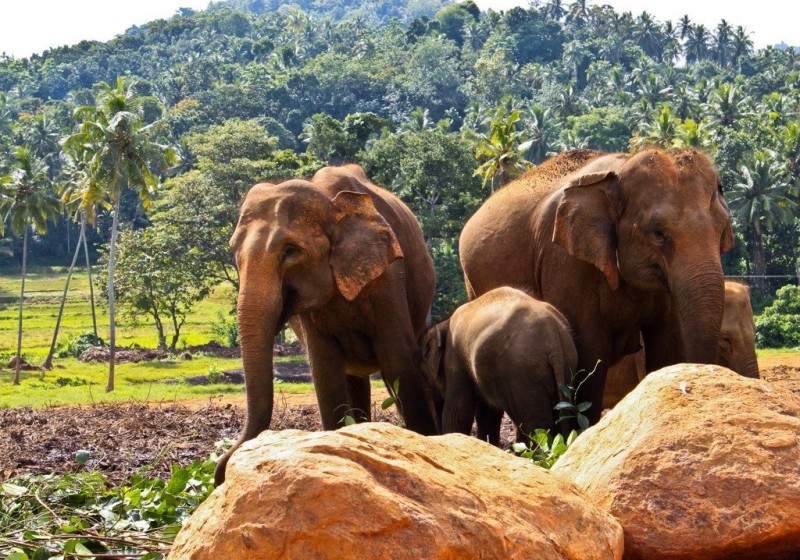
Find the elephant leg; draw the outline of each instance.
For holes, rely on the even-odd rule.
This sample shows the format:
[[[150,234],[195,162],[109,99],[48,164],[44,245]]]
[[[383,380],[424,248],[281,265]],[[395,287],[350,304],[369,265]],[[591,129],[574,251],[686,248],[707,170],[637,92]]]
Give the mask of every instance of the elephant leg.
[[[469,375],[465,372],[447,365],[451,360],[446,356],[446,362],[447,380],[442,417],[442,433],[461,433],[469,435],[471,433],[476,410],[477,388]]]
[[[393,274],[388,292],[374,312],[383,319],[376,322],[375,349],[382,376],[387,386],[394,387],[395,382],[399,379],[398,392],[398,408],[401,412],[406,427],[423,435],[434,435],[439,433],[432,391],[429,383],[421,368],[420,353],[409,312],[403,284],[404,276],[402,268],[393,269]]]
[[[324,430],[331,430],[342,426],[345,416],[352,413],[348,392],[348,381],[345,374],[345,360],[338,343],[332,338],[322,336],[314,332],[304,323],[304,328],[309,360],[323,426]]]
[[[527,390],[519,392],[514,396],[509,404],[508,412],[509,416],[516,427],[516,441],[529,444],[531,435],[538,429],[548,430],[554,436],[557,432],[557,428],[554,408],[556,404],[554,391],[552,393],[544,388],[543,384],[533,384]],[[548,370],[547,375],[552,375]]]
[[[575,343],[579,359],[578,364],[578,374],[571,383],[576,390],[580,384],[580,389],[575,397],[575,405],[588,401],[592,404],[585,414],[592,425],[600,419],[602,409],[602,402],[609,363],[612,356],[612,346],[610,334],[597,332],[597,327],[581,328],[573,326]],[[579,428],[575,422],[574,428]]]
[[[500,432],[503,414],[503,410],[490,406],[483,399],[478,398],[475,404],[475,414],[477,426],[477,434],[478,438],[491,444],[500,447]]]
[[[351,375],[346,375],[351,411],[357,422],[367,422],[371,420],[371,393],[370,378]]]

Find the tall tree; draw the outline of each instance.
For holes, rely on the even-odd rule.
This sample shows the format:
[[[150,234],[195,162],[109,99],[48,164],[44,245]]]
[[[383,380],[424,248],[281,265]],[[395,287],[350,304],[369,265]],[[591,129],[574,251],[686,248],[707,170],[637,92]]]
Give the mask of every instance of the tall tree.
[[[176,163],[175,150],[157,142],[158,121],[149,124],[145,122],[140,101],[130,87],[126,88],[122,78],[118,76],[115,88],[103,82],[99,83],[95,104],[77,109],[74,117],[81,120],[78,131],[65,140],[64,147],[78,155],[77,160],[87,162],[85,180],[76,194],[80,199],[80,208],[85,212],[91,212],[95,205],[109,201],[113,211],[111,238],[109,246],[108,287],[110,325],[109,339],[110,355],[107,391],[114,391],[115,342],[114,264],[119,218],[121,196],[124,189],[129,188],[137,192],[145,208],[149,207],[151,194],[160,182],[160,174],[164,172],[169,164]]]
[[[775,153],[767,150],[763,150],[754,154],[751,161],[740,169],[740,181],[733,185],[726,195],[732,215],[736,220],[750,231],[752,243],[752,260],[756,277],[755,285],[761,289],[765,288],[766,262],[764,234],[773,231],[778,225],[791,223],[794,219],[798,204],[790,197],[786,169]]]
[[[517,123],[520,118],[520,111],[516,108],[509,111],[502,105],[496,109],[495,115],[490,124],[489,132],[478,136],[478,140],[475,150],[475,158],[483,162],[475,171],[474,175],[482,178],[484,188],[488,182],[493,193],[495,189],[504,185],[530,167],[531,163],[522,156],[532,146],[532,140],[522,140],[526,133],[517,129]]]
[[[17,348],[14,384],[20,384],[20,377],[23,317],[23,308],[27,261],[29,232],[31,228],[42,234],[46,233],[48,220],[55,220],[61,212],[61,205],[59,200],[50,189],[50,185],[47,166],[35,157],[27,146],[16,148],[13,171],[0,179],[3,195],[0,199],[0,216],[3,216],[3,222],[9,220],[13,234],[23,237],[21,290],[19,303]]]

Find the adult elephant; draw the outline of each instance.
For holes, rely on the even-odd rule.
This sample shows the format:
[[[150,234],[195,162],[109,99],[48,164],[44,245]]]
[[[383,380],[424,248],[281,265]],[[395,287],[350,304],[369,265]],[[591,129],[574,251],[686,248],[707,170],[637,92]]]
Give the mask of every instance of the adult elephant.
[[[610,154],[582,150],[563,153],[547,161],[491,196],[467,223],[460,238],[460,256],[471,299],[503,284],[529,289],[536,298],[549,302],[565,315],[571,325],[584,377],[600,358],[596,372],[585,381],[579,400],[596,403],[587,413],[593,422],[599,418],[607,367],[623,355],[638,351],[640,331],[647,350],[647,371],[680,362],[715,363],[723,305],[723,276],[719,254],[732,248],[733,240],[728,210],[714,166],[705,154],[691,149],[670,153],[650,148],[634,155]]]
[[[243,442],[253,438],[270,425],[273,403],[273,339],[289,319],[307,349],[324,429],[335,429],[348,413],[360,420],[369,420],[370,402],[369,375],[379,370],[388,387],[399,379],[399,404],[406,427],[427,435],[438,432],[429,386],[419,367],[417,339],[423,333],[434,292],[435,272],[419,225],[411,211],[393,194],[370,183],[360,166],[322,168],[310,181],[292,180],[275,185],[262,183],[251,188],[243,202],[237,227],[230,242],[241,278],[237,309],[247,396],[247,414],[244,428],[236,444],[218,463],[215,474],[217,484],[223,483],[228,457]]]
[[[759,371],[755,347],[755,327],[750,299],[750,290],[746,285],[733,281],[725,281],[724,311],[718,341],[718,355],[716,363],[732,370],[745,377],[759,378]],[[644,348],[635,354],[625,356],[608,370],[602,408],[612,408],[633,389],[645,375],[645,352]]]

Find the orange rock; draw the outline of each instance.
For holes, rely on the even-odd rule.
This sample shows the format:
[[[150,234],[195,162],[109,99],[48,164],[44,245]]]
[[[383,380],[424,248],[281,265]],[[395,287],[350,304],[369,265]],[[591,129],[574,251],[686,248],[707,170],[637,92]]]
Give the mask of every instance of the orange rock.
[[[548,471],[473,438],[458,434],[428,438],[388,424],[367,423],[327,432],[268,431],[241,446],[228,463],[226,480],[191,517],[175,540],[170,559],[375,559],[411,560],[526,559],[622,559],[622,529],[611,516],[592,505],[575,486]]]
[[[614,515],[624,527],[626,559],[800,559],[800,399],[790,392],[773,386],[762,380],[745,378],[721,366],[682,364],[651,373],[600,422],[582,434],[552,469],[585,490],[593,502]]]

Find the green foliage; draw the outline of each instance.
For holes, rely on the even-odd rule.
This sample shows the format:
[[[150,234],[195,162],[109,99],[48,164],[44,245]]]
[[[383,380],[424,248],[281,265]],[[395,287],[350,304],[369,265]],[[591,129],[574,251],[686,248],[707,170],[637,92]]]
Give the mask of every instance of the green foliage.
[[[574,372],[569,384],[559,383],[559,391],[564,399],[555,405],[554,409],[559,412],[560,416],[557,422],[564,422],[575,418],[581,431],[589,427],[590,423],[584,413],[592,406],[592,402],[578,402],[578,394],[581,387],[595,372],[600,362],[599,359],[593,370],[584,376],[579,375],[584,371]],[[576,386],[576,379],[582,378]]]
[[[62,558],[70,554],[108,554],[124,556],[132,555],[153,560],[164,557],[183,522],[208,496],[214,487],[213,475],[218,454],[184,467],[173,465],[171,477],[167,481],[147,477],[148,467],[142,469],[125,483],[115,487],[100,473],[82,470],[92,454],[86,450],[76,450],[76,472],[64,475],[27,475],[7,480],[0,487],[0,535],[0,556],[7,558],[34,558],[39,559]],[[222,452],[227,443],[218,442],[217,454]]]
[[[121,232],[118,241],[116,266],[114,273],[117,301],[122,311],[135,321],[142,313],[152,318],[157,332],[159,348],[167,349],[167,334],[171,329],[172,333],[169,349],[174,351],[187,315],[195,304],[207,296],[212,286],[213,278],[197,248],[176,245],[174,239],[179,236],[176,227],[165,225],[158,225],[142,230],[130,230]],[[107,260],[104,255],[101,259],[101,265],[106,266]],[[104,269],[102,274],[108,274],[108,270]]]
[[[775,301],[771,305],[764,309],[763,313],[755,318],[757,348],[771,348],[794,347],[800,346],[800,286],[787,285],[777,290]]]
[[[69,340],[63,349],[58,353],[58,357],[65,357],[69,356],[77,358],[78,357],[89,348],[97,346],[105,346],[103,339],[91,332],[84,332]]]
[[[560,433],[552,436],[548,430],[540,429],[536,429],[533,434],[530,434],[528,443],[519,442],[512,444],[512,451],[521,457],[530,459],[536,465],[548,469],[552,467],[561,455],[563,455],[578,436],[578,431],[572,430],[566,438]]]
[[[238,323],[235,317],[226,319],[221,311],[217,313],[217,320],[211,325],[211,329],[214,334],[219,337],[224,345],[230,348],[236,348],[239,344],[239,338]]]

